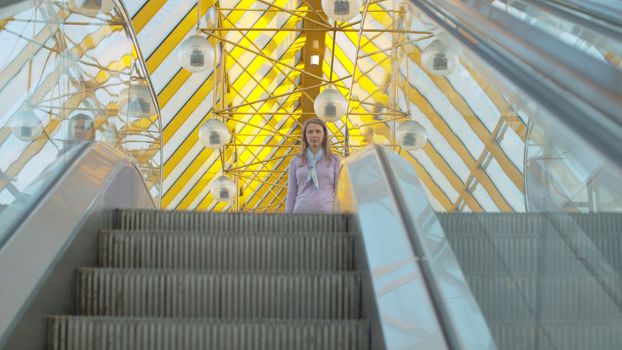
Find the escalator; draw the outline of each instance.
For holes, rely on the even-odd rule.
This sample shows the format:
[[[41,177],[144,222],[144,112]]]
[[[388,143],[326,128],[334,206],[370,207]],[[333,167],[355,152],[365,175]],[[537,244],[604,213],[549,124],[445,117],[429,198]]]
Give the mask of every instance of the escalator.
[[[459,261],[471,289],[486,318],[499,349],[615,349],[622,343],[622,328],[620,250],[619,236],[622,231],[622,214],[508,214],[504,213],[468,214],[445,213],[438,216],[448,240]]]
[[[349,223],[353,219],[346,215],[269,215],[197,213],[125,210],[115,212],[113,225],[99,234],[99,266],[78,268],[76,279],[76,316],[50,316],[48,349],[231,349],[367,349],[369,344],[369,324],[361,319],[360,274],[354,265],[353,238]]]
[[[42,340],[24,336],[23,328],[33,328],[27,312],[19,315],[6,348],[89,349],[186,349],[209,348],[253,349],[324,349],[449,348],[552,349],[611,348],[620,342],[622,323],[618,233],[622,227],[622,214],[435,213],[427,206],[407,198],[419,198],[423,191],[414,171],[402,157],[376,145],[349,158],[342,177],[337,206],[356,205],[357,214],[262,214],[161,211],[150,209],[104,210],[98,225],[82,231],[62,254],[59,261],[30,299],[44,324]],[[48,298],[60,287],[71,303]],[[73,257],[80,252],[84,257],[79,265]],[[113,186],[104,186],[105,191],[118,192]],[[41,303],[49,303],[43,313]]]
[[[615,349],[622,343],[622,191],[618,183],[622,164],[621,147],[619,45],[608,41],[594,61],[588,53],[576,50],[526,24],[543,20],[553,34],[568,23],[555,27],[549,19],[562,11],[565,21],[583,23],[595,33],[617,34],[585,16],[579,22],[576,10],[513,3],[511,7],[522,12],[514,18],[502,15],[512,2],[428,0],[412,0],[418,11],[444,30],[465,48],[465,59],[498,87],[517,120],[529,114],[524,153],[524,212],[470,213],[456,201],[449,201],[456,213],[438,213],[422,180],[442,182],[411,161],[413,154],[392,146],[369,145],[348,157],[340,174],[335,213],[306,215],[157,211],[158,171],[143,180],[147,166],[103,143],[83,144],[72,159],[66,158],[27,200],[2,211],[13,220],[0,231],[0,348],[54,350],[235,349]],[[474,173],[488,171],[485,160],[466,169]],[[475,197],[477,182],[459,195]],[[591,198],[601,194],[604,199],[594,204]],[[503,187],[502,181],[488,186]]]

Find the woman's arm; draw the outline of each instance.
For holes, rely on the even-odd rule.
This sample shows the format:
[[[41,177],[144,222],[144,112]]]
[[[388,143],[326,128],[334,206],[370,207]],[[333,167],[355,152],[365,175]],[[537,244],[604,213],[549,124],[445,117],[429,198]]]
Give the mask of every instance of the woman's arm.
[[[288,190],[286,198],[286,206],[285,213],[292,213],[294,208],[298,189],[296,175],[296,156],[290,162],[289,166],[288,177]]]

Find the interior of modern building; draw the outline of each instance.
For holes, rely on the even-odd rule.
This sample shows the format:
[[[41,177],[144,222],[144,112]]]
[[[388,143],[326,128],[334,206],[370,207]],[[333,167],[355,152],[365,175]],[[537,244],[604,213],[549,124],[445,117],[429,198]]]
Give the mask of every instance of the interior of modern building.
[[[0,0],[0,349],[68,350],[351,349],[622,349],[622,2],[608,0]],[[338,161],[329,211],[289,210],[293,163],[309,143],[302,126],[317,117],[325,123],[325,146]],[[310,160],[307,184],[320,191],[314,162]]]

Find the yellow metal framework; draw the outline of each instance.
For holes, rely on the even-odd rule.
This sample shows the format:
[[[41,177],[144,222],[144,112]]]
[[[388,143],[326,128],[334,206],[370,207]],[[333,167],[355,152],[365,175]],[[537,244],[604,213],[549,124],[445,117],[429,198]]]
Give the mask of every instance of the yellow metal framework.
[[[410,30],[405,24],[406,8],[393,8],[393,2],[382,0],[364,2],[360,16],[351,23],[331,23],[324,14],[319,0],[202,1],[178,18],[178,25],[163,36],[160,43],[147,59],[147,66],[151,73],[157,75],[162,63],[169,57],[211,6],[216,8],[218,28],[200,28],[221,53],[215,69],[169,119],[162,135],[166,158],[163,168],[164,188],[162,206],[179,209],[277,211],[284,209],[288,161],[298,150],[302,122],[313,116],[313,101],[323,87],[332,83],[348,100],[348,111],[343,120],[329,125],[333,149],[344,156],[372,142],[385,143],[399,151],[394,139],[395,129],[399,122],[409,117],[408,112],[399,108],[396,98],[399,93],[421,111],[457,158],[449,160],[432,141],[423,150],[412,153],[400,151],[416,168],[424,185],[444,210],[486,210],[474,192],[480,186],[492,200],[497,210],[510,211],[515,210],[486,168],[495,160],[506,177],[521,193],[524,189],[522,170],[499,144],[509,129],[525,141],[525,123],[516,115],[501,94],[469,68],[464,67],[499,112],[495,130],[488,130],[471,104],[443,77],[427,75],[437,90],[466,121],[470,130],[485,147],[476,157],[441,113],[406,75],[398,68],[401,64],[421,66],[418,43],[431,37],[430,32]],[[220,150],[197,148],[199,127],[209,118],[220,118],[232,132],[232,141]],[[235,203],[219,203],[209,194],[208,187],[212,179],[224,173],[235,180],[239,193]],[[191,78],[190,72],[179,69],[158,92],[160,106],[164,111]],[[137,32],[150,25],[150,21],[166,5],[161,2],[147,2],[134,16],[134,25]],[[457,195],[455,199],[422,162],[417,152],[427,157]],[[213,99],[212,109],[198,120],[192,116],[206,99]],[[470,175],[464,179],[456,173],[456,160],[466,166]],[[312,66],[309,61],[310,54],[320,54],[322,66]]]

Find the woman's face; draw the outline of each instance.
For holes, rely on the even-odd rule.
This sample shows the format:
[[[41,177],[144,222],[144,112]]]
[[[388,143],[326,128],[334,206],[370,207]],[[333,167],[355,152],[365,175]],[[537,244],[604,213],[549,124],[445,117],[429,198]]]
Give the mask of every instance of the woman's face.
[[[88,141],[93,139],[93,130],[91,127],[90,123],[83,119],[72,120],[71,129],[72,134],[70,138],[74,141]]]
[[[314,148],[321,147],[324,139],[324,131],[321,125],[315,124],[308,124],[306,130],[305,136],[309,146]]]

